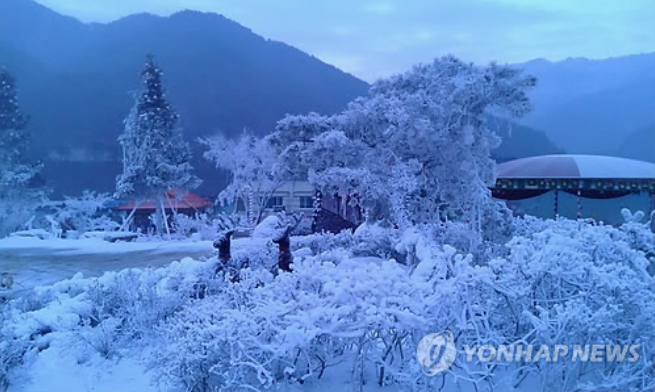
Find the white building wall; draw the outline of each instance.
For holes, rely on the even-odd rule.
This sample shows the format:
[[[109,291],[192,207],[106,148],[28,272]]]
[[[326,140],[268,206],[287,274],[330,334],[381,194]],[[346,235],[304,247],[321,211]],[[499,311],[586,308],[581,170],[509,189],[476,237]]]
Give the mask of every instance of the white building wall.
[[[309,183],[305,181],[290,181],[285,183],[277,190],[273,193],[272,197],[281,197],[282,199],[284,208],[287,213],[294,213],[313,214],[313,206],[308,208],[301,208],[300,203],[300,197],[311,197],[313,201],[316,192],[314,187]],[[275,212],[273,209],[266,209],[267,214]]]

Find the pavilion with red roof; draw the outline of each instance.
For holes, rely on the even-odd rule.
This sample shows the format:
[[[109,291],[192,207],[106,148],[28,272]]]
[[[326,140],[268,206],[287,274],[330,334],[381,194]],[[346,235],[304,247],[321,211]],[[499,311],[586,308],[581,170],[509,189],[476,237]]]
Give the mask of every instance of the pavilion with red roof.
[[[166,195],[163,201],[163,207],[167,215],[173,212],[192,216],[197,212],[202,212],[214,203],[208,200],[190,192],[175,190],[169,190]],[[149,216],[153,214],[157,208],[157,201],[153,199],[149,200],[144,200],[140,201],[134,200],[118,206],[114,210],[130,213],[134,212],[134,221],[137,226],[147,226]]]

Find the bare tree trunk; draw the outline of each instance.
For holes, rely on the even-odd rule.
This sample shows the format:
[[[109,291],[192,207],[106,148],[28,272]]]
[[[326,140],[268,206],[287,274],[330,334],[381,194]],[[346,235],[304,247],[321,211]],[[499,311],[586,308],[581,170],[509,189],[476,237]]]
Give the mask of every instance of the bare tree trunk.
[[[125,224],[129,224],[139,206],[140,202],[141,201],[135,201],[135,205],[134,207],[121,226],[120,225],[119,231],[124,231],[125,228]]]
[[[258,205],[258,211],[257,215],[253,228],[261,222],[266,209],[267,204],[268,206],[268,201],[271,197],[272,193],[261,198]]]
[[[170,240],[171,235],[169,226],[166,214],[165,209],[163,206],[163,200],[162,203],[162,215],[164,226],[165,227],[168,238]]]
[[[163,202],[163,198],[159,194],[157,197],[157,209],[161,211],[157,211],[157,215],[159,215],[159,218],[163,219],[163,220],[162,224],[157,227],[158,232],[161,232],[162,226],[164,227],[168,236],[168,239],[170,239],[170,232]]]
[[[165,192],[165,195],[171,209],[172,215],[172,222],[175,223],[177,219],[178,211],[175,205],[171,199],[168,194],[168,192]],[[167,220],[166,218],[166,226],[169,238],[170,240],[170,231]],[[164,211],[165,213],[165,208]]]

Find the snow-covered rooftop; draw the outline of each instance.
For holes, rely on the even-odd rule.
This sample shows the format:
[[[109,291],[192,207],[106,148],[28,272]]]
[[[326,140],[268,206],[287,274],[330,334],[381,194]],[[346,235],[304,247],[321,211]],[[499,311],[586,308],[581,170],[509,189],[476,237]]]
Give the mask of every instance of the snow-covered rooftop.
[[[167,193],[167,198],[163,203],[165,210],[174,209],[198,209],[207,207],[212,205],[212,202],[190,192],[184,192],[169,190]],[[154,200],[146,200],[138,203],[137,210],[155,210],[157,207],[157,202]],[[117,210],[125,210],[130,211],[135,208],[137,201],[131,201],[114,208]]]
[[[608,156],[588,155],[573,155],[564,154],[560,155],[549,155],[523,158],[503,163],[498,165],[498,178],[502,179],[509,178],[528,178],[535,179],[546,178],[551,179],[562,178],[593,179],[655,179],[655,164],[636,160]]]

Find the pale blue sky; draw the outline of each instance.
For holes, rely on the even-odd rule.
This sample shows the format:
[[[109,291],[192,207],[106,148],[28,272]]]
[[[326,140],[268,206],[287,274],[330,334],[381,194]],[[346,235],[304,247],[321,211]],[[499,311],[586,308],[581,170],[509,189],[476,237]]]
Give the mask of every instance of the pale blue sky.
[[[407,69],[414,63],[428,61],[433,57],[449,53],[474,62],[521,62],[536,58],[558,60],[570,57],[602,58],[655,51],[655,0],[330,0],[37,0],[43,4],[60,12],[85,21],[107,22],[139,11],[165,15],[184,9],[218,12],[265,37],[285,42],[297,47],[368,81]]]

